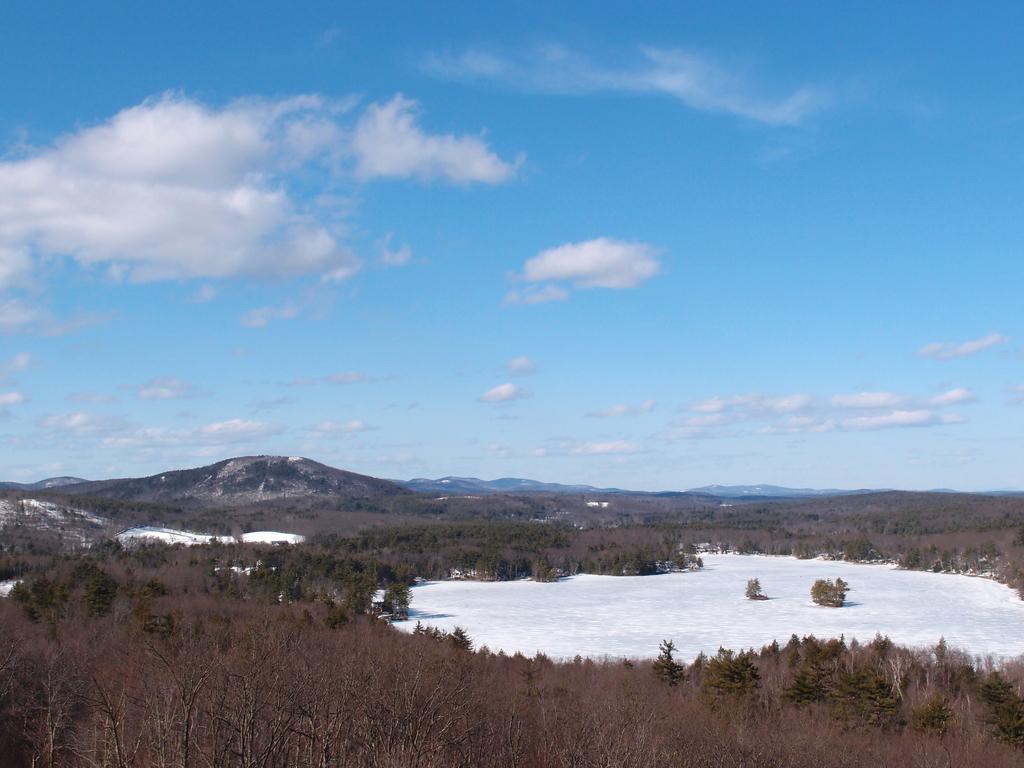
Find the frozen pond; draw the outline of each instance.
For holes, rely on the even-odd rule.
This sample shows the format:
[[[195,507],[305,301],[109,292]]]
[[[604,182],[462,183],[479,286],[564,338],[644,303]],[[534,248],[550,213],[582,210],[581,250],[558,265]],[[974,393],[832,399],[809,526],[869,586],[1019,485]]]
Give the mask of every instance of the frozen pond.
[[[932,646],[943,636],[949,645],[980,655],[1015,656],[1024,653],[1024,604],[1010,588],[987,579],[901,570],[886,566],[762,556],[703,555],[703,571],[640,577],[578,576],[553,583],[452,581],[427,583],[413,588],[410,620],[395,625],[410,632],[418,621],[450,631],[456,624],[466,629],[476,645],[532,655],[539,651],[553,657],[655,656],[661,639],[673,639],[683,658],[690,659],[700,652],[714,654],[720,646],[736,649],[761,646],[777,639],[784,644],[791,634],[854,638],[869,642],[878,631],[905,646]],[[839,577],[851,584],[846,607],[838,609],[815,606],[808,594],[814,579]],[[750,601],[743,596],[748,578],[759,578],[768,601]]]

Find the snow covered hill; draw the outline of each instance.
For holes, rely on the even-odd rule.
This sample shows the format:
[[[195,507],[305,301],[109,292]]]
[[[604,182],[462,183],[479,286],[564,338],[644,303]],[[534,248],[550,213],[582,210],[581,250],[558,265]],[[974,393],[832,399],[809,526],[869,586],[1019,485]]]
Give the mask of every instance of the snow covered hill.
[[[87,546],[94,541],[109,534],[111,524],[109,520],[84,510],[58,503],[30,498],[12,499],[0,499],[0,539],[8,539],[20,534],[42,534],[57,538],[67,547]]]

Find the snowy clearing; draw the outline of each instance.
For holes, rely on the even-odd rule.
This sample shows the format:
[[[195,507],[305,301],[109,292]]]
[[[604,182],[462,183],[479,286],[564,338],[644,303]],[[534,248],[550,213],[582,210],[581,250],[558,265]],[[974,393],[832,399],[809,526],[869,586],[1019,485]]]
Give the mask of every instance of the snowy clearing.
[[[0,581],[0,597],[7,597],[20,581],[19,579],[14,579],[12,580]]]
[[[556,658],[587,657],[653,657],[662,639],[673,639],[682,659],[691,659],[701,652],[712,654],[719,648],[759,648],[775,639],[784,644],[791,634],[854,638],[868,642],[879,632],[906,646],[932,646],[943,636],[949,644],[979,655],[1016,656],[1024,653],[1024,604],[1012,589],[987,579],[895,569],[887,566],[763,556],[703,555],[703,571],[634,577],[582,575],[555,582],[429,582],[413,587],[409,621],[394,625],[411,632],[417,621],[449,631],[457,625],[466,629],[476,645],[532,655],[539,651]],[[840,576],[851,585],[845,608],[816,607],[808,595],[814,580]],[[747,579],[759,578],[768,601],[751,601],[743,597]]]
[[[180,531],[172,529],[148,526],[140,526],[123,531],[116,536],[117,540],[124,544],[148,540],[159,541],[170,544],[183,544],[187,546],[203,544],[219,541],[225,543],[234,543],[235,539],[231,536],[220,536],[201,534],[185,531]]]
[[[297,534],[273,531],[256,531],[242,534],[237,540],[232,536],[219,536],[152,526],[137,526],[118,533],[116,537],[123,545],[148,541],[159,541],[170,544],[183,544],[187,546],[206,544],[216,542],[231,544],[239,541],[243,543],[297,544],[304,542],[306,537]]]
[[[298,544],[305,541],[305,537],[299,534],[271,531],[253,531],[255,532],[243,533],[239,539],[244,543]]]

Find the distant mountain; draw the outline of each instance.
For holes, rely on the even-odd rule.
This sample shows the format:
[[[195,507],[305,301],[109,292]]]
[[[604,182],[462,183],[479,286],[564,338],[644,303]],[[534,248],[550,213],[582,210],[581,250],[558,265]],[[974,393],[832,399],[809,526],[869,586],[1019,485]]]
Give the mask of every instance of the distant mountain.
[[[31,483],[5,482],[0,482],[0,489],[20,490],[29,491],[45,490],[57,488],[64,486],[79,484],[89,482],[82,478],[67,476],[60,476],[46,479]]]
[[[624,494],[634,496],[647,495],[643,490],[628,490],[624,488],[601,488],[594,485],[569,485],[558,482],[542,482],[538,480],[529,480],[522,477],[500,477],[496,480],[482,480],[478,477],[450,477],[438,477],[435,481],[425,477],[417,477],[411,480],[393,480],[398,484],[419,494],[443,494],[451,496],[462,496],[504,494]]]
[[[355,498],[375,498],[409,493],[405,489],[391,482],[338,469],[301,457],[249,456],[230,459],[200,468],[172,471],[141,478],[105,480],[61,487],[63,493],[98,496],[125,500],[155,502],[189,502],[226,506],[323,496],[339,496]]]
[[[877,490],[865,489],[849,490],[831,489],[793,488],[765,484],[761,485],[736,485],[732,486],[718,485],[711,485],[690,489],[690,493],[701,493],[729,499],[750,498],[805,498],[858,495],[877,492]]]
[[[447,476],[437,479],[416,478],[408,481],[393,481],[409,490],[421,493],[441,493],[451,495],[495,494],[537,492],[575,494],[601,493],[610,494],[626,494],[643,493],[614,488],[600,488],[588,485],[572,485],[542,482],[523,478],[501,478],[489,481],[470,477]]]
[[[508,477],[489,480],[469,477],[448,476],[436,479],[417,478],[406,481],[398,480],[392,481],[411,491],[419,493],[434,493],[448,495],[487,495],[529,493],[541,493],[579,495],[617,495],[671,497],[688,496],[704,496],[708,495],[694,491],[641,491],[612,487],[599,487],[583,484],[564,484],[543,482],[529,479]]]
[[[712,496],[725,499],[754,498],[785,498],[789,499],[852,495],[873,492],[868,490],[813,489],[806,488],[799,489],[768,485],[734,486],[712,485],[681,491],[637,491],[612,487],[604,488],[587,485],[574,485],[542,482],[519,478],[501,478],[489,481],[470,477],[449,476],[437,479],[416,478],[412,480],[395,482],[412,491],[423,493],[442,493],[448,495],[498,494],[507,493],[538,492],[572,494],[609,494],[668,497],[685,496]]]

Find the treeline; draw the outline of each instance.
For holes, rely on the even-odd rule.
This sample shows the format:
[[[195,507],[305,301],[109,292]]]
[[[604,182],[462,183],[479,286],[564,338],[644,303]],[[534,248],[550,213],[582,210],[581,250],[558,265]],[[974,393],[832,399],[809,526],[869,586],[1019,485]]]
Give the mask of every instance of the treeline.
[[[144,585],[93,605],[82,596],[98,574],[85,568],[61,615],[34,615],[14,601],[0,601],[0,751],[4,766],[57,768],[197,766],[287,768],[493,766],[671,766],[679,768],[806,766],[1024,766],[1024,708],[1019,665],[992,668],[940,645],[930,651],[908,651],[879,638],[867,645],[800,637],[753,652],[723,652],[685,664],[663,653],[659,663],[581,660],[561,663],[542,657],[505,656],[477,648],[465,633],[402,634],[386,624],[361,618],[332,623],[327,605],[279,605],[194,594],[165,594]]]

